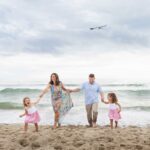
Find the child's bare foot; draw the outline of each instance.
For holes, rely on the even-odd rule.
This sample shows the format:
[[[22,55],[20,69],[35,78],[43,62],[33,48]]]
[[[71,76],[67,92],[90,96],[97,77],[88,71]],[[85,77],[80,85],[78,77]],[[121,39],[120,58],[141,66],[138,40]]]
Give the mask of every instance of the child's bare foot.
[[[56,122],[53,126],[53,129],[56,129],[57,128],[57,124]]]

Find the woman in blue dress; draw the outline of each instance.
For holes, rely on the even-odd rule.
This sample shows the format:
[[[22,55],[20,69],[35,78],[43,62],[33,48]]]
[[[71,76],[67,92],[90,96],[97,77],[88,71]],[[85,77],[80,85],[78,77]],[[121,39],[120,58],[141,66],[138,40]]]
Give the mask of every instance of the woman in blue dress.
[[[70,90],[65,88],[63,84],[59,79],[59,77],[57,73],[52,73],[50,79],[50,81],[44,90],[41,92],[40,97],[42,98],[46,92],[47,93],[50,89],[51,93],[51,97],[53,109],[55,114],[54,117],[54,126],[52,127],[57,128],[57,126],[60,126],[59,121],[60,114],[59,112],[62,102],[62,91],[64,91],[69,92]]]

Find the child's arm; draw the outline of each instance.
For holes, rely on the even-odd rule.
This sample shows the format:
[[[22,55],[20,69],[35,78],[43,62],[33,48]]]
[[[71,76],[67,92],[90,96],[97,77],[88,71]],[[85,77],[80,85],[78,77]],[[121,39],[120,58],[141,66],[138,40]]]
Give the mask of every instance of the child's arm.
[[[26,115],[25,111],[23,114],[19,115],[20,118]]]
[[[119,107],[119,112],[121,112],[121,105],[118,103],[115,104]]]
[[[25,112],[22,114],[18,116],[21,117],[22,117],[26,115],[27,114],[27,110],[25,108]]]

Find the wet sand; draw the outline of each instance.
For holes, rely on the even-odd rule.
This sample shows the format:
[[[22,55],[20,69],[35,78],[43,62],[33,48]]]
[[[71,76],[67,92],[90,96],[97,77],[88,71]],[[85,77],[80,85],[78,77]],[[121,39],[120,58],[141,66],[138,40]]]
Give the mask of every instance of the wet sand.
[[[103,127],[89,128],[88,128],[84,126],[64,126],[60,128],[56,129],[52,129],[52,127],[48,126],[40,126],[39,131],[38,133],[34,132],[34,128],[31,124],[27,133],[23,133],[23,125],[13,125],[1,124],[0,127],[0,150],[35,150],[33,149],[42,150],[150,150],[150,127],[138,127],[132,126],[121,128],[111,130],[108,126]]]

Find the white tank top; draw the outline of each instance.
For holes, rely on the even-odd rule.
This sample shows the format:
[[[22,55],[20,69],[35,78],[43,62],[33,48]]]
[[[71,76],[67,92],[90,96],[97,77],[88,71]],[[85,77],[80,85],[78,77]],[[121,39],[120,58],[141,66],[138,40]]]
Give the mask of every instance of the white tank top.
[[[117,109],[117,105],[114,103],[110,104],[109,103],[109,108],[110,110],[114,110]]]
[[[31,106],[31,107],[27,109],[28,114],[32,114],[36,112],[37,110],[35,106]]]

